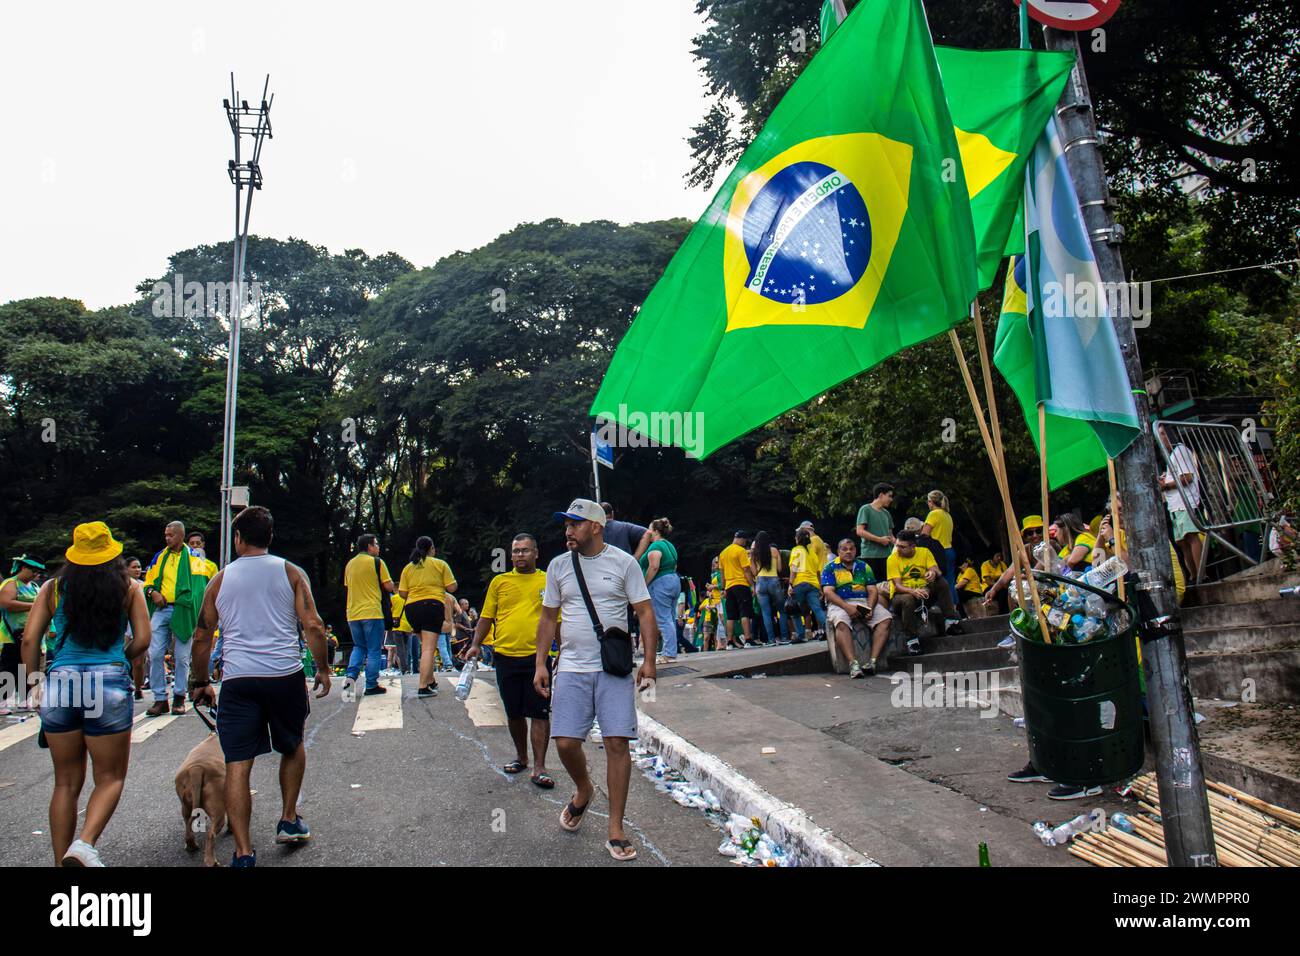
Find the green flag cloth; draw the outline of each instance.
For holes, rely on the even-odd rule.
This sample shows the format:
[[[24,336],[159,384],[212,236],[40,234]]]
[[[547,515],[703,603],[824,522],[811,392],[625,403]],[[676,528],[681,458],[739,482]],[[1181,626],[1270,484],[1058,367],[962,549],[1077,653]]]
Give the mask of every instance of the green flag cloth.
[[[1037,447],[1042,447],[1038,426],[1038,404],[1046,410],[1046,461],[1049,485],[1053,489],[1105,467],[1107,457],[1117,457],[1141,432],[1130,384],[1110,313],[1112,296],[1127,295],[1127,288],[1112,293],[1103,287],[1054,122],[1049,121],[1033,150],[1027,169],[1025,196],[1026,256],[1015,257],[1008,271],[993,360],[1017,397]]]
[[[979,261],[980,289],[991,287],[1004,256],[1024,253],[1023,223],[1020,217],[1024,169],[1031,150],[1058,101],[1074,62],[1073,54],[1022,49],[985,51],[935,46],[935,51],[956,133],[972,207],[971,211]],[[834,0],[825,0],[820,13],[821,38],[824,44],[839,22]]]
[[[863,0],[816,55],[783,98],[671,261],[615,352],[590,413],[699,458],[904,348],[943,332],[965,318],[978,281],[970,205],[963,175],[950,175],[958,148],[920,0]]]
[[[979,51],[936,46],[935,50],[956,132],[969,195],[978,256],[981,290],[992,286],[1004,255],[1023,250],[1023,232],[1012,233],[1023,196],[1025,167],[1034,146],[1059,99],[1075,60],[1071,53],[1024,50]]]

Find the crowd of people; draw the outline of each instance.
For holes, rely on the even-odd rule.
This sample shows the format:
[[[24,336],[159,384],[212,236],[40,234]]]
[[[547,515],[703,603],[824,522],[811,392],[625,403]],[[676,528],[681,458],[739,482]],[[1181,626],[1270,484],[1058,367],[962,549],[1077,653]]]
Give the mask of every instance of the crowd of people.
[[[703,586],[681,572],[671,519],[659,517],[644,526],[617,518],[612,504],[578,498],[554,517],[564,523],[565,550],[543,567],[537,538],[522,530],[510,541],[511,568],[489,580],[481,612],[457,594],[459,583],[430,536],[420,536],[395,582],[373,534],[362,534],[343,573],[350,654],[343,668],[343,696],[384,694],[382,667],[417,675],[415,697],[437,697],[438,675],[469,664],[491,666],[516,755],[502,771],[524,773],[542,790],[557,786],[546,762],[551,740],[575,788],[558,819],[564,831],[578,831],[594,793],[581,745],[599,724],[607,757],[607,852],[618,861],[636,858],[622,824],[631,770],[629,741],[637,735],[636,692],[653,687],[658,665],[674,663],[681,654],[827,639],[855,679],[874,674],[887,649],[919,655],[923,636],[960,633],[963,618],[1007,611],[1016,568],[1002,551],[958,558],[954,520],[944,492],[930,491],[925,514],[895,521],[895,486],[881,481],[858,512],[854,532],[828,544],[806,520],[783,542],[767,531],[737,530],[715,557]],[[306,764],[303,729],[309,710],[308,679],[318,698],[329,693],[338,640],[317,612],[306,572],[270,552],[275,522],[266,508],[250,507],[235,516],[230,531],[237,558],[221,571],[205,554],[203,536],[175,520],[164,527],[164,546],[146,562],[127,557],[103,521],[79,525],[55,575],[31,554],[15,557],[0,587],[0,671],[18,688],[20,674],[46,674],[27,698],[0,702],[5,709],[40,708],[41,745],[49,748],[55,771],[50,832],[57,864],[101,866],[97,842],[120,797],[128,761],[134,700],[153,695],[146,717],[185,713],[188,703],[221,703],[216,729],[227,765],[226,804],[235,844],[232,866],[254,866],[248,779],[256,756],[279,753],[283,811],[275,836],[279,843],[302,842],[312,835],[296,809]],[[1040,566],[1077,573],[1127,551],[1123,531],[1111,528],[1120,504],[1108,502],[1091,522],[1068,510],[1045,527],[1042,516],[1027,515],[1019,528],[1025,552]],[[1170,549],[1178,598],[1202,559],[1202,536],[1190,515],[1198,500],[1196,462],[1160,430],[1172,467],[1159,478],[1173,530]],[[89,756],[95,783],[78,836],[76,811]],[[1295,526],[1283,520],[1268,544],[1273,550],[1295,547]],[[1049,794],[1060,800],[1092,795],[1087,789],[1061,786]],[[1045,780],[1029,765],[1008,778],[1019,783]]]

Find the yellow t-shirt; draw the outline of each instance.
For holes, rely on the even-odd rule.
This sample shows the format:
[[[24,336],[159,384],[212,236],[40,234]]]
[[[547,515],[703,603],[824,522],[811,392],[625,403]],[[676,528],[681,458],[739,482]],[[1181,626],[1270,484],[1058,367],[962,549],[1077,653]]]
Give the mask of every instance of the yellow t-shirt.
[[[789,560],[791,580],[791,585],[808,584],[818,588],[820,584],[820,568],[810,551],[810,546],[799,545],[792,549]]]
[[[392,616],[395,622],[394,630],[401,632],[411,633],[412,629],[405,615],[405,606],[407,602],[401,598],[399,594],[392,594],[391,599]]]
[[[397,590],[407,592],[406,600],[411,603],[424,600],[442,601],[446,594],[446,586],[456,584],[455,576],[446,561],[436,557],[427,558],[419,565],[408,563],[402,570]]]
[[[346,615],[348,620],[370,620],[383,618],[379,584],[380,578],[387,583],[391,583],[391,576],[384,562],[380,560],[378,577],[375,568],[376,558],[367,553],[358,553],[348,563],[345,568],[344,584],[347,591]]]
[[[528,657],[536,654],[536,640],[542,605],[542,594],[546,585],[545,571],[539,569],[530,574],[523,574],[513,569],[508,572],[496,575],[491,581],[480,613],[481,618],[493,619],[493,639],[495,652],[511,657]]]
[[[809,547],[813,558],[814,569],[819,577],[821,569],[825,567],[829,560],[829,552],[824,540],[814,533],[810,539],[810,543]],[[813,582],[819,585],[819,581]]]
[[[967,568],[960,573],[957,579],[957,587],[974,593],[983,593],[984,587],[981,582],[980,577],[973,568]]]
[[[929,549],[917,546],[912,558],[903,558],[896,549],[891,552],[887,560],[887,574],[890,580],[901,579],[903,586],[911,588],[921,588],[928,587],[930,582],[926,579],[926,573],[930,567],[937,567],[936,561]]]
[[[940,509],[932,509],[925,519],[925,523],[931,526],[930,536],[945,549],[952,547],[953,521],[949,513]]]
[[[981,566],[981,576],[984,589],[991,587],[1002,575],[1006,571],[1007,566],[1003,561],[996,564],[990,561],[984,561]]]
[[[745,548],[733,542],[720,553],[720,569],[723,575],[724,589],[739,585],[747,585],[748,581],[745,575],[745,571],[749,566],[749,553]]]
[[[201,575],[210,580],[217,572],[215,564],[209,560],[197,556],[186,547],[178,554],[167,549],[163,550],[156,560],[146,571],[144,584],[154,586],[159,588],[168,604],[174,603],[175,599],[177,577],[180,557],[185,555],[190,561],[190,575]],[[162,582],[158,581],[160,564],[162,567]]]
[[[1068,548],[1064,547],[1058,553],[1063,560],[1067,560],[1074,549],[1081,546],[1087,549],[1087,556],[1085,556],[1085,563],[1089,561],[1089,557],[1096,545],[1096,539],[1090,532],[1084,532],[1079,534],[1076,538],[1073,546]]]

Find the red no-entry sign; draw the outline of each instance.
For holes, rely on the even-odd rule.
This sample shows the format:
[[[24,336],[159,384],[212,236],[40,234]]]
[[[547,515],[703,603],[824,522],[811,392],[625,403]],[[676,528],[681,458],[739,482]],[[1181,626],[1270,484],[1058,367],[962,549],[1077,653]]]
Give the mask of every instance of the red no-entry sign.
[[[1040,23],[1063,30],[1078,31],[1087,30],[1099,26],[1109,20],[1120,5],[1120,0],[1026,0],[1029,4],[1029,15]],[[1023,1],[1015,0],[1018,5]]]

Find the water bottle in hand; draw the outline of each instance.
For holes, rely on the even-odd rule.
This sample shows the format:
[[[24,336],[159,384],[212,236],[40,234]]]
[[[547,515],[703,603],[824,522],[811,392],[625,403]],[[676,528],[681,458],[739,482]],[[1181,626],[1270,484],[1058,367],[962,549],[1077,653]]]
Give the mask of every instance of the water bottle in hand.
[[[470,695],[475,673],[479,665],[478,659],[469,662],[463,667],[456,687],[455,696],[458,701],[466,701]]]

